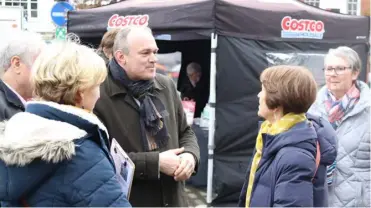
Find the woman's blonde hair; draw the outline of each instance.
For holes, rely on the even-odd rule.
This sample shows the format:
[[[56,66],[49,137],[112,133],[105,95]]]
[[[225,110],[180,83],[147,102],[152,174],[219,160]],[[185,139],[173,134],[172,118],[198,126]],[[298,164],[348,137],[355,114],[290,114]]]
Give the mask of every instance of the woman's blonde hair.
[[[45,50],[43,50],[34,63],[32,70],[31,82],[34,89],[34,95],[36,99],[50,101],[62,104],[75,105],[77,92],[85,90],[101,84],[105,79],[107,75],[107,71],[104,60],[95,53],[93,49],[87,47],[76,43],[67,41],[68,42],[55,42],[47,46]]]

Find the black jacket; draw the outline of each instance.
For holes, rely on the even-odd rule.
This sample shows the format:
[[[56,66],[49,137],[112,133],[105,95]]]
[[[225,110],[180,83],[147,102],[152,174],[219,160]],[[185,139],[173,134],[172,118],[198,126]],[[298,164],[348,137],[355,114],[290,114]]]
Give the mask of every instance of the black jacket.
[[[202,80],[197,83],[195,87],[192,86],[190,82],[185,85],[185,86],[181,88],[181,96],[183,100],[186,97],[196,102],[196,104],[194,116],[195,118],[200,117],[202,112],[208,101],[209,97],[209,88],[208,83],[206,83],[206,82]]]
[[[22,102],[14,92],[6,86],[6,85],[1,79],[0,82],[0,121],[8,120],[14,115],[19,112],[23,112],[25,110],[24,106]]]

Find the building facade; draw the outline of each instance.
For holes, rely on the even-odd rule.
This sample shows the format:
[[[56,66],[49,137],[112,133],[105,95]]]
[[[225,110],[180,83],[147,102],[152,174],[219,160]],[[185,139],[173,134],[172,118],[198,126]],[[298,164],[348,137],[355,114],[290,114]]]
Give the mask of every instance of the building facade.
[[[361,15],[362,7],[363,6],[368,4],[369,5],[370,4],[370,0],[300,0],[306,3],[323,9],[328,10],[332,9],[337,10],[341,13],[345,14],[354,15]]]
[[[43,35],[45,39],[49,39],[53,38],[55,31],[55,27],[51,19],[51,10],[56,1],[53,0],[0,0],[0,6],[19,7],[23,7],[23,12],[25,23],[24,28],[29,31],[37,32]]]

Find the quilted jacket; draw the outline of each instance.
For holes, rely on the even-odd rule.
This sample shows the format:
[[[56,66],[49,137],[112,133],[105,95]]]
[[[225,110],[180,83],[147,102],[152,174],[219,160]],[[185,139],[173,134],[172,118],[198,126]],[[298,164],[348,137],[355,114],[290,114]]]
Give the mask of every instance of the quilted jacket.
[[[50,207],[62,207],[79,206],[88,207],[93,206],[106,207],[110,206],[131,207],[119,184],[115,174],[114,162],[108,150],[108,135],[104,126],[95,115],[75,107],[48,102],[31,102],[27,104],[26,111],[16,114],[6,123],[0,123],[0,197],[1,205],[14,207],[25,206]]]
[[[359,101],[351,111],[344,116],[343,120],[336,131],[337,135],[337,164],[334,173],[334,181],[329,187],[329,207],[370,207],[370,161],[370,112],[371,96],[369,88],[366,84],[360,81],[357,81],[357,85],[361,92],[360,99]],[[324,102],[326,98],[326,85],[318,93],[316,102],[312,106],[309,111],[311,113],[328,118],[325,108]]]

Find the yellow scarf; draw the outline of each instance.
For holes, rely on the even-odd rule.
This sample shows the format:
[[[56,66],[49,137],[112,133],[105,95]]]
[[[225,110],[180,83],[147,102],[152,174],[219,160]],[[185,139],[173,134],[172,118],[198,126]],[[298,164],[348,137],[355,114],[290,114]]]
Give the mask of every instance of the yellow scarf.
[[[265,133],[271,135],[276,135],[284,132],[288,130],[296,124],[302,122],[306,120],[306,117],[304,113],[300,114],[289,113],[285,115],[282,118],[276,122],[272,124],[267,121],[264,121],[261,126],[260,130],[257,137],[256,144],[256,152],[253,159],[251,166],[246,196],[246,200],[245,207],[249,207],[250,205],[251,194],[253,186],[256,171],[258,167],[262,154],[263,145],[262,134]]]

